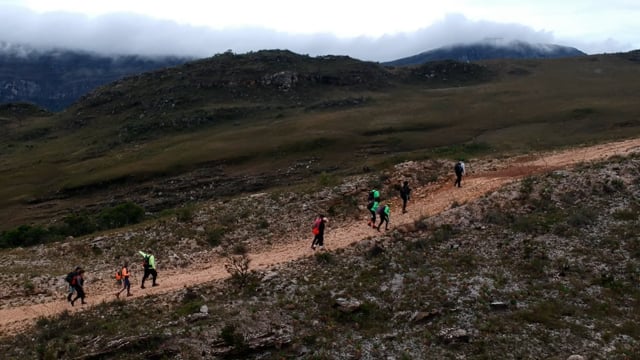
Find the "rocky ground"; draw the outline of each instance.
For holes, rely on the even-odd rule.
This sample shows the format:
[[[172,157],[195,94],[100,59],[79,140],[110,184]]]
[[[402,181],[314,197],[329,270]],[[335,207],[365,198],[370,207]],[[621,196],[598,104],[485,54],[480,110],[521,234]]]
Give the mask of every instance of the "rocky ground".
[[[471,162],[462,189],[453,189],[445,164],[436,161],[403,163],[385,173],[351,178],[310,193],[280,191],[253,194],[220,202],[212,202],[124,230],[34,248],[3,251],[0,260],[3,290],[0,313],[4,333],[0,349],[11,358],[244,358],[375,359],[462,358],[551,358],[622,359],[639,357],[638,331],[640,256],[639,226],[640,160],[630,153],[639,147],[635,141],[620,145],[547,156],[542,161],[538,158]],[[136,261],[136,250],[153,249],[159,259],[161,287],[142,290],[134,287],[134,298],[115,302],[112,274],[122,260]],[[393,199],[392,229],[384,234],[366,227],[363,201],[367,189],[375,185],[390,195],[403,178],[415,185],[408,215],[397,214],[398,200]],[[87,286],[91,306],[78,311],[60,300],[64,294],[63,274],[77,263],[91,269]],[[328,212],[330,219],[326,242],[330,251],[311,252],[308,226],[317,211]],[[232,272],[224,268],[234,259],[242,261],[244,253],[253,270]],[[595,164],[590,161],[612,154],[626,155]],[[570,161],[585,163],[573,169]],[[139,275],[138,264],[131,269]]]

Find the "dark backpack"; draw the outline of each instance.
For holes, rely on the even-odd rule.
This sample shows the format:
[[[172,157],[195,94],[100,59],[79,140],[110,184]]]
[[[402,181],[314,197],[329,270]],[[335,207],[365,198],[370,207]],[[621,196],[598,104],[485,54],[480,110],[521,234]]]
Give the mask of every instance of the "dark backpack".
[[[67,283],[72,284],[73,278],[74,278],[76,274],[75,270],[74,272],[71,272],[66,275],[65,280]]]
[[[461,174],[462,172],[462,167],[461,163],[457,162],[454,168],[455,173],[457,174]]]
[[[145,269],[150,267],[149,266],[150,256],[148,255],[144,257],[143,266]]]

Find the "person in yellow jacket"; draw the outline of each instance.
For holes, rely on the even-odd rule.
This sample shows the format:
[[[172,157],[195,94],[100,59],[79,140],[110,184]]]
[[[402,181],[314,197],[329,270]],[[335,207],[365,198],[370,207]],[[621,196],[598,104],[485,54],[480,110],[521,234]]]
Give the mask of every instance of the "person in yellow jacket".
[[[152,279],[152,286],[156,286],[160,285],[156,282],[157,274],[155,260],[154,255],[146,253],[142,251],[138,252],[143,256],[144,260],[143,265],[144,269],[144,273],[141,284],[141,288],[143,289],[145,288],[144,284],[147,278],[151,275]]]
[[[128,268],[128,263],[126,260],[120,272],[120,274],[123,286],[115,295],[119,298],[120,293],[125,290],[127,291],[127,296],[132,296],[131,292],[130,291],[130,280],[129,278],[130,274]]]

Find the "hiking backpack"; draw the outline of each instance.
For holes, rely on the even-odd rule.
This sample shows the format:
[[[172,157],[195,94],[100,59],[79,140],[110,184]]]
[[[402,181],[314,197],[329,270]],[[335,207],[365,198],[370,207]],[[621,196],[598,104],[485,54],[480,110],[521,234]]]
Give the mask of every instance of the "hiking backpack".
[[[67,274],[64,280],[71,285],[76,274],[76,272],[71,272]]]
[[[314,222],[312,227],[312,231],[314,235],[318,235],[320,231],[320,225],[322,221],[322,219],[321,218],[317,218]]]
[[[456,163],[456,164],[454,168],[455,173],[457,174],[461,174],[462,172],[462,166],[460,162]]]

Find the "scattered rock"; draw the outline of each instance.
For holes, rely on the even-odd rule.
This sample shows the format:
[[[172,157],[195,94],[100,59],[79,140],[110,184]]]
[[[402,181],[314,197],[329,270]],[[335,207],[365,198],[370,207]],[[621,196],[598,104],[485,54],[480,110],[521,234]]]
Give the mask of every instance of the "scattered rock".
[[[338,298],[335,300],[334,307],[336,308],[340,311],[346,313],[352,313],[358,311],[362,305],[362,304],[359,300],[353,299]]]

